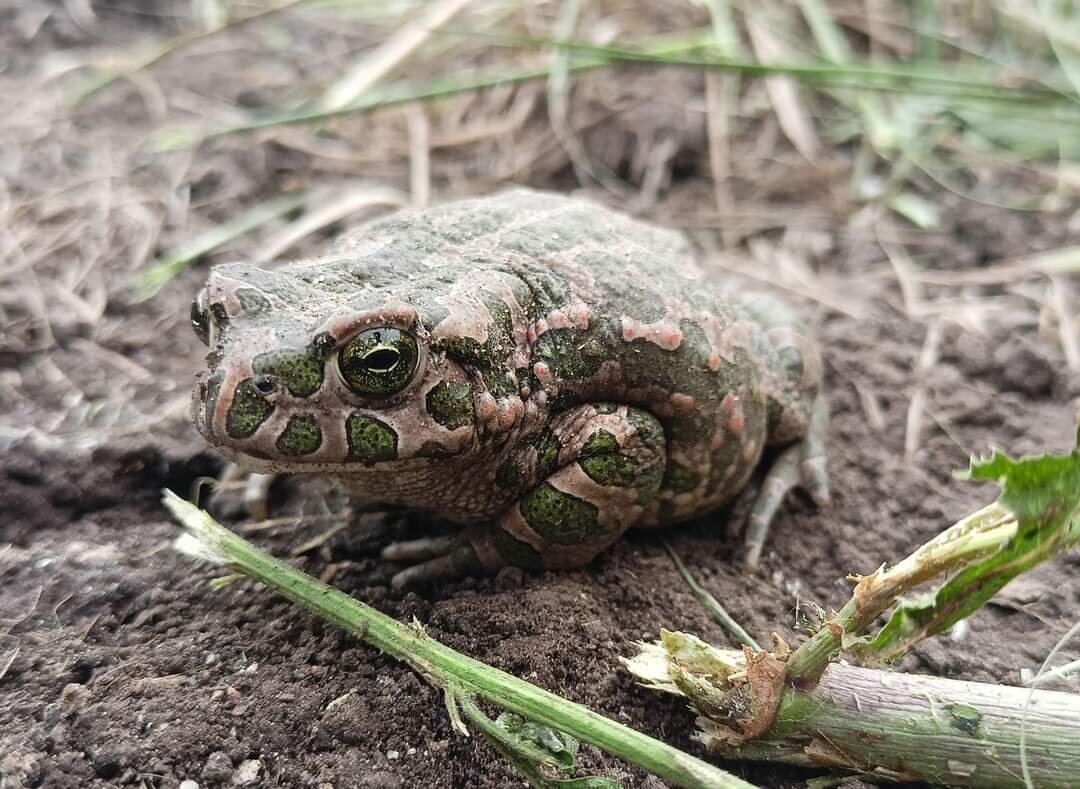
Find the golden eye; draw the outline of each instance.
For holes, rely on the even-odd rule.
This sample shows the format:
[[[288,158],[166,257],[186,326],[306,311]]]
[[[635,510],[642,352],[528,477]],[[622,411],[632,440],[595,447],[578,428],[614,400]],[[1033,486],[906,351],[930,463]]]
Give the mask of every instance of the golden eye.
[[[383,397],[392,395],[404,389],[412,379],[418,367],[419,353],[417,342],[414,336],[406,331],[391,327],[379,327],[363,331],[343,346],[339,354],[338,365],[342,378],[351,391],[359,395],[370,397]]]

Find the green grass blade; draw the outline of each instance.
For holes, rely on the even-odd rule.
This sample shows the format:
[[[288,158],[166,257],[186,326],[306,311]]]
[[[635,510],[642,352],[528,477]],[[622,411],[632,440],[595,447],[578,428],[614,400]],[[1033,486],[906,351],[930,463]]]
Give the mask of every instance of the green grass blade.
[[[137,278],[133,288],[135,301],[150,299],[169,281],[200,258],[228,242],[248,233],[272,220],[295,210],[304,204],[307,192],[295,192],[282,195],[257,205],[229,221],[215,227],[178,247],[164,256],[152,262],[146,270]]]

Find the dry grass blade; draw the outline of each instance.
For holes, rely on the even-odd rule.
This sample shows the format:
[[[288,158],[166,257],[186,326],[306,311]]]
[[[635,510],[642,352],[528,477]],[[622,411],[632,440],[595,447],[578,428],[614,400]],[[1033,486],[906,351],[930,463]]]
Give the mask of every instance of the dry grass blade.
[[[318,524],[327,523],[336,524],[340,522],[352,522],[352,512],[339,512],[337,513],[324,513],[316,515],[307,515],[285,516],[254,521],[243,524],[236,530],[242,534],[250,534],[258,532],[271,530],[282,527],[298,528]]]
[[[294,557],[298,557],[320,548],[328,542],[336,535],[352,525],[351,520],[347,519],[343,519],[317,535],[291,550],[290,555]]]
[[[2,680],[18,656],[21,650],[21,641],[16,641],[15,645],[7,650],[6,654],[0,654],[0,680]]]
[[[885,253],[895,275],[900,288],[905,314],[910,318],[921,314],[924,303],[924,290],[921,283],[915,278],[915,268],[903,248],[882,241],[880,231],[877,236],[879,245]]]
[[[324,190],[324,196],[307,200],[310,206],[301,217],[288,224],[272,235],[261,245],[253,262],[266,263],[275,260],[292,247],[308,236],[334,223],[367,209],[386,206],[399,208],[409,204],[409,196],[395,189],[364,184],[342,194],[336,190]]]
[[[445,24],[468,5],[471,0],[440,0],[430,4],[424,14],[410,21],[350,68],[346,74],[327,90],[319,103],[322,110],[339,110],[353,103],[400,64],[436,30]]]
[[[313,2],[313,0],[287,0],[277,5],[261,9],[244,16],[221,20],[216,24],[196,32],[185,33],[163,41],[157,42],[136,54],[128,56],[119,65],[100,74],[89,78],[76,88],[67,98],[74,107],[119,79],[132,77],[180,50],[196,42],[283,11],[298,5]]]
[[[1004,284],[1029,277],[1041,275],[1060,275],[1080,273],[1080,246],[1070,246],[1018,257],[990,264],[977,269],[953,271],[938,271],[920,270],[913,276],[920,282],[930,284],[951,286]]]
[[[1061,343],[1069,369],[1075,372],[1080,372],[1080,338],[1075,321],[1070,297],[1071,293],[1070,283],[1064,278],[1060,276],[1050,276],[1050,284],[1051,305],[1056,315]]]
[[[1045,658],[1036,676],[1036,681],[1031,683],[1022,708],[1020,712],[1020,730],[1019,745],[1021,769],[1025,786],[1029,789],[1036,789],[1031,773],[1031,763],[1026,745],[1029,725],[1036,715],[1028,712],[1030,708],[1036,707],[1038,703],[1035,699],[1035,692],[1038,684],[1037,679],[1047,672],[1051,664],[1061,650],[1074,638],[1080,636],[1080,622],[1076,622],[1070,628],[1059,640]]]
[[[595,183],[628,200],[632,192],[621,179],[601,162],[593,158],[570,121],[571,63],[571,50],[557,43],[572,40],[579,18],[581,6],[581,0],[567,0],[560,5],[555,27],[554,50],[548,78],[547,92],[548,114],[553,134],[572,165],[576,177],[581,184]]]
[[[912,461],[921,444],[923,417],[926,410],[927,391],[926,378],[933,367],[937,364],[943,332],[943,320],[937,319],[929,323],[924,341],[914,372],[917,384],[910,401],[906,419],[904,446],[904,455],[907,462]]]
[[[411,200],[413,206],[419,208],[428,206],[431,195],[431,129],[427,113],[422,104],[417,103],[408,106],[405,113],[408,132],[409,148],[409,177]]]
[[[800,97],[798,84],[793,78],[786,76],[768,76],[764,81],[778,121],[785,135],[807,160],[813,162],[816,158],[821,146],[809,116]],[[747,19],[747,27],[754,50],[759,60],[765,63],[779,62],[783,53],[783,48],[778,38],[761,20],[752,17]]]
[[[707,257],[707,264],[767,285],[778,291],[782,291],[817,303],[837,313],[856,319],[863,319],[866,315],[865,308],[870,306],[860,299],[842,303],[837,292],[826,284],[805,284],[794,286],[777,279],[772,272],[763,269],[760,265],[727,254],[714,254]]]
[[[730,180],[733,168],[731,159],[734,129],[738,110],[740,79],[738,73],[726,73],[710,72],[705,75],[705,97],[706,105],[709,161],[714,197],[718,211],[723,217],[732,214],[735,206]],[[709,0],[708,6],[712,23],[714,42],[718,54],[726,58],[737,59],[740,55],[739,39],[729,3],[725,0]],[[738,241],[737,235],[723,222],[721,232],[725,247],[732,248]]]

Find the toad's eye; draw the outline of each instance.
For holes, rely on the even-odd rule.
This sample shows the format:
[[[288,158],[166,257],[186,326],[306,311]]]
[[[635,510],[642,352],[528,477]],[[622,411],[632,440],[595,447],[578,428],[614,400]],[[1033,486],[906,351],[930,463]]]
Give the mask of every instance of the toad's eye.
[[[398,393],[408,385],[417,370],[419,357],[417,342],[414,336],[408,332],[393,327],[380,327],[363,331],[343,346],[339,354],[338,363],[342,378],[348,387],[356,394],[369,397],[384,397]]]

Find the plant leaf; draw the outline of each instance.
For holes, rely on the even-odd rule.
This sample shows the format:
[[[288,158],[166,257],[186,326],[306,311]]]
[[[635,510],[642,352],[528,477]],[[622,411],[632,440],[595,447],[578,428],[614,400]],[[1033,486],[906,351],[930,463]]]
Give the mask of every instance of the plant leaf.
[[[1012,458],[998,450],[983,458],[972,458],[969,469],[956,475],[962,479],[993,481],[1003,488],[997,503],[1016,515],[1018,525],[1015,537],[994,554],[964,568],[938,588],[915,599],[898,604],[888,622],[873,638],[854,645],[856,653],[863,659],[889,660],[901,656],[915,643],[924,638],[941,632],[972,613],[1015,577],[1080,542],[1080,448],[1068,454],[1050,454]]]

